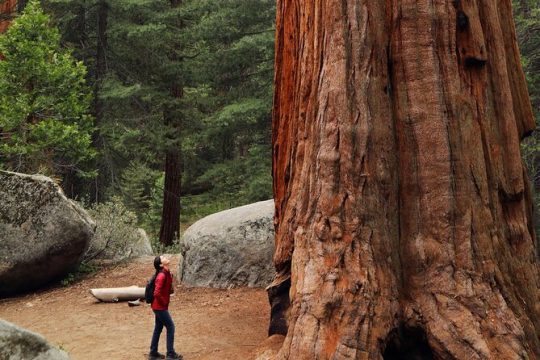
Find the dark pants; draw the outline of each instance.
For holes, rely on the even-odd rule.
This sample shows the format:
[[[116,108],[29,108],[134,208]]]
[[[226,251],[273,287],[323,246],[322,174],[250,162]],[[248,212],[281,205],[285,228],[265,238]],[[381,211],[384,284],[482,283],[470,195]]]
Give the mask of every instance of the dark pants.
[[[153,310],[155,317],[155,326],[152,338],[150,349],[151,354],[158,352],[159,339],[164,326],[167,330],[167,354],[170,355],[175,353],[174,346],[174,340],[175,326],[171,317],[168,310]]]

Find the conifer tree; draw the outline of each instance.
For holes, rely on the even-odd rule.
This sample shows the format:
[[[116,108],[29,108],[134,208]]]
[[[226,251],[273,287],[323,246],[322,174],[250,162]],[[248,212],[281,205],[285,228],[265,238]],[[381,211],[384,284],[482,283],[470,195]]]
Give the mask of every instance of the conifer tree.
[[[272,88],[274,51],[274,34],[275,2],[266,0],[254,1],[233,0],[224,2],[199,2],[200,19],[191,29],[198,41],[204,44],[203,52],[197,61],[200,66],[193,66],[197,71],[195,75],[199,82],[200,92],[205,94],[202,118],[199,131],[194,133],[191,142],[199,145],[186,157],[186,165],[192,172],[189,185],[212,184],[209,189],[215,197],[223,199],[230,206],[240,205],[250,202],[271,198],[271,157],[270,153]],[[204,166],[195,167],[202,162]]]
[[[4,34],[0,36],[0,49],[3,59],[0,63],[0,131],[2,139],[0,146],[0,159],[4,168],[29,173],[39,172],[63,178],[68,175],[75,173],[81,176],[90,176],[94,173],[85,164],[96,154],[91,145],[93,121],[89,114],[90,92],[85,82],[86,69],[83,63],[74,59],[69,50],[60,46],[60,36],[58,30],[50,24],[49,16],[44,14],[38,2],[31,1],[22,15],[15,20]]]

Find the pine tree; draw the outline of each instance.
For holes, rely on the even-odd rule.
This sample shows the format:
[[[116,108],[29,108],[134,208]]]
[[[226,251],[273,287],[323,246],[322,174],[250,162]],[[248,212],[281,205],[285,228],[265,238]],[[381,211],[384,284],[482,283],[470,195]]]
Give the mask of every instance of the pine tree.
[[[184,95],[185,80],[183,59],[186,49],[181,30],[184,25],[184,13],[180,3],[170,3],[166,1],[154,2],[123,0],[115,3],[111,10],[109,40],[111,51],[111,64],[102,96],[110,103],[118,103],[124,112],[115,111],[106,115],[113,116],[125,126],[135,131],[147,150],[154,154],[153,167],[160,167],[165,173],[163,212],[160,239],[166,245],[170,245],[175,237],[179,236],[181,153],[181,137],[184,130],[183,121],[185,117],[186,99]],[[130,139],[124,139],[128,148]]]
[[[223,2],[199,2],[198,10],[201,15],[198,22],[190,29],[198,41],[205,46],[200,48],[203,52],[196,61],[200,65],[192,67],[198,70],[194,75],[198,81],[200,93],[205,94],[202,108],[203,116],[199,129],[190,141],[198,146],[189,148],[193,152],[186,159],[186,166],[193,173],[187,186],[210,184],[215,198],[226,200],[229,206],[233,206],[270,198],[272,194],[271,183],[271,157],[270,152],[272,89],[274,50],[274,32],[275,2],[266,0],[252,1],[235,0]],[[202,161],[206,166],[197,167]]]
[[[209,204],[207,212],[271,197],[271,159],[270,154],[273,52],[275,3],[267,0],[214,2],[210,1],[185,1],[172,7],[170,1],[124,0],[106,2],[99,0],[46,0],[47,7],[55,14],[55,19],[61,28],[64,42],[76,48],[75,54],[88,65],[88,81],[92,85],[94,97],[92,108],[96,121],[99,155],[96,161],[100,174],[97,184],[85,184],[83,192],[90,193],[90,200],[102,199],[121,191],[129,205],[144,213],[145,202],[128,201],[134,184],[125,180],[134,168],[151,170],[151,177],[137,177],[149,183],[136,185],[145,188],[158,186],[157,171],[165,171],[167,155],[176,152],[181,174],[181,193],[190,197],[184,210],[194,214],[193,207]],[[100,20],[100,4],[106,4],[106,22]],[[102,43],[104,51],[100,52],[98,43]],[[99,69],[104,62],[104,71]]]
[[[93,129],[93,121],[89,113],[90,93],[85,81],[86,69],[83,63],[74,59],[69,50],[61,47],[59,31],[51,25],[49,16],[44,14],[38,2],[31,1],[22,15],[13,22],[5,34],[0,35],[0,52],[4,58],[0,63],[0,125],[2,140],[0,147],[1,162],[4,168],[28,173],[39,172],[63,178],[69,174],[75,173],[81,176],[90,176],[94,173],[86,167],[87,162],[96,154],[91,145],[91,136]]]

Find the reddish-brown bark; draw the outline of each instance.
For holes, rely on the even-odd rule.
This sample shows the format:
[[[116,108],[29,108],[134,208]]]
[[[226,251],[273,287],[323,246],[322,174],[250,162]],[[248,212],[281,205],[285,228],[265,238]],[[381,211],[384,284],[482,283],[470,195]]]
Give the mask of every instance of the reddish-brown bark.
[[[17,0],[5,0],[2,2],[0,2],[0,34],[6,31],[9,25],[15,16],[17,11]]]
[[[159,238],[161,243],[167,246],[173,245],[174,241],[180,237],[180,201],[181,179],[181,151],[172,148],[166,152],[165,165],[164,194],[161,224]]]
[[[315,1],[280,0],[277,4],[276,60],[273,141],[276,248],[274,260],[278,273],[274,287],[291,277],[287,335],[276,359],[366,359],[395,358],[400,351],[423,358],[450,359],[540,359],[539,273],[527,177],[521,161],[519,143],[535,126],[515,39],[510,0],[492,1],[365,0]]]
[[[178,140],[182,125],[182,120],[180,115],[171,108],[167,108],[164,112],[164,118],[165,126],[176,130],[170,141],[172,142],[166,150],[165,162],[165,166],[164,170],[165,174],[163,202],[161,224],[159,238],[161,243],[167,246],[172,245],[174,241],[180,237],[180,213],[181,209],[180,202],[181,190],[182,158],[181,147]],[[178,99],[183,97],[183,86],[179,80],[171,85],[170,90],[170,96],[174,98]],[[182,0],[170,0],[170,5],[174,8],[181,5]]]

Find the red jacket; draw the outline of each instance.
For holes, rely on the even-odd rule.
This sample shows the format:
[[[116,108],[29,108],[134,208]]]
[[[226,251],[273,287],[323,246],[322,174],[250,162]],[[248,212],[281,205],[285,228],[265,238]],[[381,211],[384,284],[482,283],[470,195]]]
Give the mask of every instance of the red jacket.
[[[168,310],[168,306],[170,301],[170,294],[174,291],[172,286],[173,278],[171,272],[164,269],[159,272],[155,280],[154,299],[152,302],[151,307],[154,310]]]

